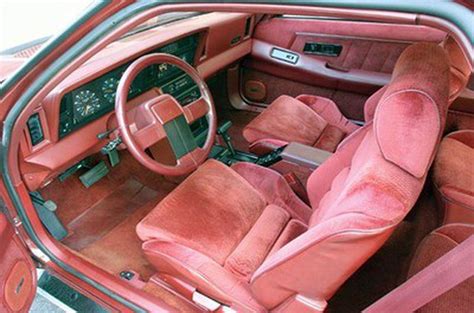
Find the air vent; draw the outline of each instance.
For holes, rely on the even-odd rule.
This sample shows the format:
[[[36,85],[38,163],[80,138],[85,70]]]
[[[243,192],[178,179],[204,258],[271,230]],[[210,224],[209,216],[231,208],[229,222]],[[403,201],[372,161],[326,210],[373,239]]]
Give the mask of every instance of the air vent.
[[[246,37],[250,35],[251,22],[252,18],[250,17],[248,17],[246,21],[245,30],[244,37]]]
[[[28,129],[32,144],[34,146],[38,144],[44,140],[44,135],[41,123],[40,117],[38,113],[35,113],[28,119],[27,123]]]

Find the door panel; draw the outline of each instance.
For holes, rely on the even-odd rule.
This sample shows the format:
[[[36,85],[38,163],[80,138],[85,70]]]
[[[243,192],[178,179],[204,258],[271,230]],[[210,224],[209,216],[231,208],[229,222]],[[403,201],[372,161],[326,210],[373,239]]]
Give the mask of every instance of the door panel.
[[[36,271],[35,266],[25,248],[19,240],[18,236],[14,233],[12,225],[8,222],[3,213],[0,213],[0,312],[28,312],[36,292]]]
[[[348,117],[358,120],[363,120],[363,111],[358,108],[362,108],[368,96],[362,94],[349,92],[322,87],[314,86],[289,79],[284,79],[267,73],[244,67],[241,72],[241,77],[244,83],[247,82],[264,82],[265,88],[265,96],[263,101],[268,104],[283,94],[289,95],[295,97],[301,94],[310,94],[330,98],[337,103],[343,114]],[[249,96],[245,96],[245,91],[241,93],[249,100]],[[245,89],[245,85],[243,85],[242,89]]]
[[[269,104],[277,97],[282,94],[296,95],[306,93],[328,97],[334,100],[347,117],[357,120],[363,120],[363,106],[367,98],[378,89],[389,82],[396,61],[403,50],[410,44],[420,41],[430,41],[438,43],[444,39],[445,33],[438,30],[418,25],[404,25],[384,23],[298,18],[276,17],[257,24],[255,28],[252,54],[242,62],[241,85],[241,93],[248,102],[263,105]],[[272,58],[271,54],[274,49],[280,49],[285,52],[294,54],[297,61],[293,63],[284,60]],[[258,101],[252,97],[252,89],[246,86],[262,86],[258,92],[260,97]],[[262,90],[266,92],[262,98]]]
[[[341,53],[337,57],[327,56],[310,55],[310,57],[327,62],[336,66],[347,69],[360,69],[368,71],[387,73],[391,73],[398,57],[401,53],[410,43],[405,42],[401,42],[378,40],[363,39],[355,37],[343,38],[336,36],[329,35],[323,36],[319,35],[303,34],[296,34],[295,39],[289,50],[297,51],[304,54],[303,49],[306,43],[314,42],[321,43],[326,43],[340,45],[342,48]]]

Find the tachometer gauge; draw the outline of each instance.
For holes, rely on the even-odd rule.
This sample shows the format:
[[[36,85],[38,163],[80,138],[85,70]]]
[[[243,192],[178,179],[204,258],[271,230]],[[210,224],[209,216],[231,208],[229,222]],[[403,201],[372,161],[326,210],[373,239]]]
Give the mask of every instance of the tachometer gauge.
[[[89,90],[82,90],[74,96],[74,105],[75,117],[79,120],[90,116],[94,114],[100,110],[100,101],[96,94]]]
[[[112,104],[115,102],[115,98],[118,85],[119,84],[119,80],[115,77],[110,77],[103,82],[101,90],[102,90],[103,96],[106,100],[108,103]]]

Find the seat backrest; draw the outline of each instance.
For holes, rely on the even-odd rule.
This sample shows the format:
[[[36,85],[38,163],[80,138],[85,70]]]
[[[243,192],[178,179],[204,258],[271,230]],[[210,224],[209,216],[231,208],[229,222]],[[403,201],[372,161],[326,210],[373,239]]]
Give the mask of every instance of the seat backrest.
[[[450,68],[449,99],[448,103],[450,104],[457,98],[467,85],[471,74],[471,67],[461,48],[452,36],[448,35],[440,44],[446,52],[448,57]],[[364,118],[365,122],[369,122],[373,120],[375,113],[376,107],[380,101],[381,98],[390,84],[388,84],[377,91],[368,98],[364,106]]]
[[[289,297],[298,294],[316,301],[327,301],[346,279],[377,251],[413,206],[421,191],[444,127],[448,100],[449,68],[446,54],[440,46],[427,43],[420,43],[407,48],[400,57],[395,68],[392,81],[380,99],[376,109],[374,120],[352,134],[339,147],[335,154],[313,173],[308,180],[308,194],[314,211],[309,223],[309,229],[267,259],[252,277],[251,287],[257,299],[267,308],[273,308]]]

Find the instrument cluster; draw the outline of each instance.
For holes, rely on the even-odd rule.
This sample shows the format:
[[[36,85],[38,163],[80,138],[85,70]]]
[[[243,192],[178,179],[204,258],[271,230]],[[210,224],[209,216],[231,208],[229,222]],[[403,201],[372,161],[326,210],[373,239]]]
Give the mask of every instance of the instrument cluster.
[[[128,62],[97,78],[67,93],[62,97],[60,107],[60,114],[59,137],[61,138],[75,130],[100,117],[114,109],[115,100],[117,88],[121,78],[127,67],[133,62]],[[128,98],[132,99],[149,90],[154,87],[161,87],[163,92],[171,94],[183,105],[192,101],[200,96],[199,91],[192,79],[185,74],[180,69],[168,64],[160,64],[158,65],[151,65],[140,72],[130,86]],[[151,52],[162,52],[175,55],[193,65],[194,58],[199,38],[199,34],[194,34],[167,45]]]

